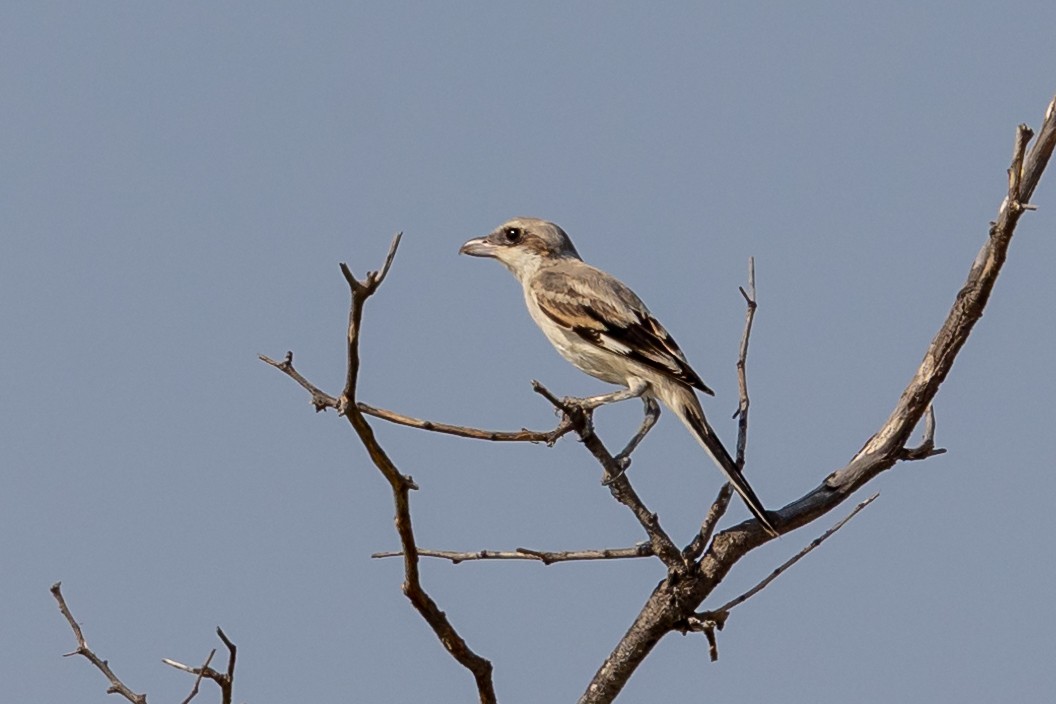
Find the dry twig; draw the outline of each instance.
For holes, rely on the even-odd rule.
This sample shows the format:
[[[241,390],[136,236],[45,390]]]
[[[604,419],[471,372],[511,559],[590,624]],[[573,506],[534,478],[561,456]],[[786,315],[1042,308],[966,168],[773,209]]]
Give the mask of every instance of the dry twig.
[[[100,658],[89,648],[80,626],[74,618],[61,592],[61,582],[55,582],[50,589],[58,604],[60,611],[66,619],[74,634],[77,642],[76,650],[66,654],[67,657],[73,655],[81,655],[90,661],[111,683],[107,690],[107,694],[118,694],[134,704],[146,704],[147,699],[145,694],[136,694],[119,679],[110,667],[107,661]]]
[[[492,560],[528,560],[541,562],[546,565],[562,562],[637,558],[654,556],[650,542],[643,542],[631,547],[573,551],[542,551],[525,548],[517,548],[513,551],[483,550],[468,552],[419,549],[417,554],[422,557],[430,557],[450,560],[454,565],[467,561]],[[385,558],[403,556],[403,552],[387,551],[372,554],[371,558]]]
[[[228,650],[229,655],[226,672],[222,673],[209,666],[216,651],[213,649],[203,665],[199,667],[192,667],[171,659],[166,658],[162,660],[163,663],[177,669],[196,675],[197,679],[193,691],[184,703],[188,702],[197,694],[199,681],[204,678],[215,682],[221,690],[221,704],[231,704],[233,700],[233,693],[234,673],[237,654],[237,647],[227,636],[222,629],[217,627],[217,634]]]

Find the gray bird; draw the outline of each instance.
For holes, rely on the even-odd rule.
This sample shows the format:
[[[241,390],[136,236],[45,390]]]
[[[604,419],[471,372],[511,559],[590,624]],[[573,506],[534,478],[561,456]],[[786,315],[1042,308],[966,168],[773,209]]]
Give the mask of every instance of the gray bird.
[[[692,433],[762,525],[773,535],[778,535],[761,502],[708,423],[693,389],[714,395],[688,363],[677,343],[630,288],[610,275],[583,262],[567,234],[555,224],[535,218],[517,218],[505,223],[486,236],[469,240],[459,250],[461,254],[498,259],[521,282],[529,314],[558,352],[577,368],[601,380],[625,387],[619,391],[582,400],[587,408],[640,396],[646,404],[646,421],[631,447],[641,439],[660,413],[655,398],[669,408]]]

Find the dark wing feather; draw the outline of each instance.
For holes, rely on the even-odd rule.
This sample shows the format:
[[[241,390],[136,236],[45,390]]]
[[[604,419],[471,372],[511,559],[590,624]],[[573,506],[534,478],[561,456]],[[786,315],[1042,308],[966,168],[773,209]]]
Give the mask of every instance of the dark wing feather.
[[[556,265],[537,273],[536,299],[543,313],[556,323],[574,332],[587,341],[610,352],[628,358],[708,394],[714,395],[690,366],[677,343],[634,293],[620,281],[577,260]]]

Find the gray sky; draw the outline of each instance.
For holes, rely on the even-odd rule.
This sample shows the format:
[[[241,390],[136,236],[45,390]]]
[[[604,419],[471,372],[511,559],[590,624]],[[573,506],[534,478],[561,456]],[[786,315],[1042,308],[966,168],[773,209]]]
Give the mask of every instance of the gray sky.
[[[151,701],[180,701],[192,683],[159,659],[204,660],[220,624],[240,646],[238,701],[469,702],[472,679],[449,658],[400,592],[401,564],[368,556],[397,545],[388,489],[340,418],[313,413],[302,390],[255,358],[294,350],[300,371],[331,392],[341,389],[347,290],[336,263],[346,260],[357,274],[378,267],[394,231],[406,233],[391,276],[365,313],[362,400],[436,420],[508,429],[553,426],[553,412],[528,387],[534,377],[564,395],[609,390],[559,359],[526,316],[516,282],[496,263],[457,257],[458,245],[515,215],[541,216],[564,225],[585,259],[630,283],[671,331],[717,396],[704,406],[731,445],[746,258],[756,256],[760,304],[748,373],[753,399],[748,473],[758,493],[773,508],[800,496],[851,457],[888,414],[959,288],[1000,202],[1016,123],[1036,124],[1056,87],[1056,4],[1041,2],[852,5],[848,3],[699,6],[514,4],[6,3],[0,8],[0,228],[0,329],[5,331],[0,368],[0,678],[9,701],[114,701],[88,662],[59,658],[74,644],[47,591],[59,579],[94,648]],[[1048,174],[1021,225],[990,307],[937,398],[939,458],[897,467],[861,492],[882,497],[827,544],[733,614],[711,665],[703,637],[667,637],[628,685],[620,701],[973,702],[1046,700],[1056,688],[1051,511],[1056,482],[1051,457],[1056,239],[1054,175]],[[598,483],[601,469],[569,438],[553,449],[472,442],[374,424],[396,462],[422,486],[412,497],[416,531],[423,548],[565,549],[630,546],[644,534]],[[423,582],[474,648],[493,661],[503,703],[574,701],[664,572],[656,560],[573,565],[425,563]],[[666,413],[630,470],[636,487],[675,538],[689,540],[721,478],[683,428]],[[740,593],[838,519],[843,511],[771,544],[739,564],[711,605]],[[616,445],[636,423],[639,403],[599,413],[600,434]],[[747,515],[735,502],[726,525]]]

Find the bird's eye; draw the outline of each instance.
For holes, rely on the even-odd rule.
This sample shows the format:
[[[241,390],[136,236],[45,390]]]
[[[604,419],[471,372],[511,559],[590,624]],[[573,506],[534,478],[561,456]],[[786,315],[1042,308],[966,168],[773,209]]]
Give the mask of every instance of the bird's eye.
[[[515,243],[519,241],[522,235],[522,232],[520,228],[511,227],[506,229],[503,233],[506,241],[510,243]]]

